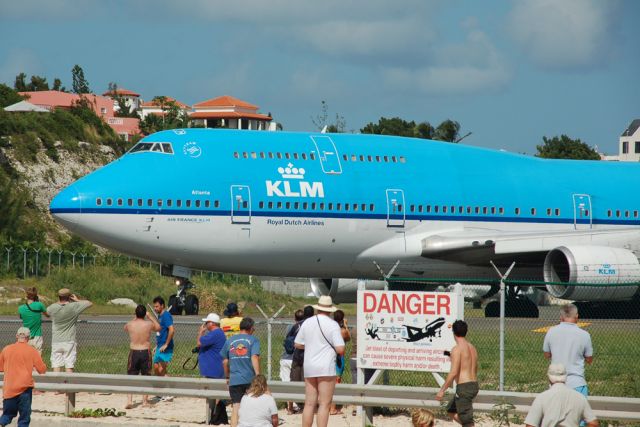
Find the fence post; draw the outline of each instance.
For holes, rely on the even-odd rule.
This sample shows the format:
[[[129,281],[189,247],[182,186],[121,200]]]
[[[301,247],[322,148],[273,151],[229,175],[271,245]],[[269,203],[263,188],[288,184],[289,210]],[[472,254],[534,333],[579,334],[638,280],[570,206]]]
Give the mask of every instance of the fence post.
[[[504,275],[499,270],[492,261],[489,261],[499,276],[500,278],[500,339],[500,349],[499,356],[500,354],[499,369],[499,391],[504,391],[504,363],[505,345],[504,341],[505,323],[505,281],[516,264],[514,261]]]
[[[27,260],[26,262],[28,249],[29,248],[25,248],[21,247],[21,249],[23,252],[23,279],[26,278],[26,266]]]
[[[11,271],[10,270],[10,252],[12,251],[12,247],[5,247],[5,251],[7,252],[7,272]]]
[[[271,364],[272,360],[272,322],[280,313],[285,307],[284,303],[277,312],[273,316],[269,317],[265,313],[257,303],[256,306],[265,318],[267,321],[267,328],[268,332],[267,341],[267,358],[268,362],[267,367],[267,380],[271,382],[272,374],[272,368]]]
[[[51,258],[53,250],[51,248],[47,248],[48,256],[48,262],[47,275],[50,275],[51,265]]]
[[[82,261],[82,269],[86,268],[85,267],[85,260],[86,254],[84,253],[79,254],[81,255]]]
[[[37,248],[39,249],[34,249],[35,255],[36,253],[35,268],[35,276],[38,277],[39,275],[39,253],[41,249],[42,248]]]
[[[61,264],[61,259],[63,251],[58,249],[59,250],[56,250],[58,254],[58,267],[60,270]]]

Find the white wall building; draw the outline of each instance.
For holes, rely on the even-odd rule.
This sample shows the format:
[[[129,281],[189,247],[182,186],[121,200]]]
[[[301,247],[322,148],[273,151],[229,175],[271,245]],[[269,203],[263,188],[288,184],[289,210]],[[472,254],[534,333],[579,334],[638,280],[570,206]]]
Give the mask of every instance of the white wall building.
[[[121,96],[124,100],[126,106],[130,108],[131,111],[139,110],[141,102],[140,94],[134,92],[123,88],[118,88],[115,92],[115,94]],[[120,109],[118,104],[114,98],[114,93],[109,91],[108,91],[103,94],[103,96],[108,97],[114,100],[114,110],[116,113]]]
[[[211,128],[224,128],[237,129],[260,130],[276,130],[276,125],[272,125],[272,118],[268,115],[258,113],[258,107],[247,102],[238,99],[231,96],[225,95],[198,103],[193,105],[193,110],[190,115],[193,125]]]
[[[161,105],[152,100],[152,101],[145,102],[140,104],[140,108],[138,111],[139,117],[143,120],[150,114],[154,114],[159,116],[163,116],[166,112],[169,107],[165,106],[164,112]],[[166,102],[174,102],[182,112],[187,116],[191,110],[189,106],[170,97],[166,97]]]
[[[631,161],[636,162],[640,161],[640,119],[635,119],[622,134],[619,139],[619,161]]]

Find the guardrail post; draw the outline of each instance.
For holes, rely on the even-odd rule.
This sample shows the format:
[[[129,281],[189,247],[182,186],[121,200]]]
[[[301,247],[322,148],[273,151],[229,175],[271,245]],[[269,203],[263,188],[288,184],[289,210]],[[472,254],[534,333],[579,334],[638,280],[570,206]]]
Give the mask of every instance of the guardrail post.
[[[75,411],[76,403],[76,393],[74,392],[67,392],[66,395],[65,412],[65,416],[69,417],[68,416]]]
[[[211,421],[211,415],[213,411],[216,406],[216,399],[204,399],[206,400],[205,411],[206,409],[205,418],[205,425],[209,425]]]

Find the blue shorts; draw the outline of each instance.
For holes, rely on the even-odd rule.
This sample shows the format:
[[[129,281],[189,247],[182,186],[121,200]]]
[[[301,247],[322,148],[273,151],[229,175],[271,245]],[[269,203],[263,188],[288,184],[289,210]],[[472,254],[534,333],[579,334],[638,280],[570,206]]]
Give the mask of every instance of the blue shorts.
[[[160,350],[156,349],[153,359],[153,363],[168,363],[172,360],[173,354],[173,350],[168,349],[164,352],[160,352]]]

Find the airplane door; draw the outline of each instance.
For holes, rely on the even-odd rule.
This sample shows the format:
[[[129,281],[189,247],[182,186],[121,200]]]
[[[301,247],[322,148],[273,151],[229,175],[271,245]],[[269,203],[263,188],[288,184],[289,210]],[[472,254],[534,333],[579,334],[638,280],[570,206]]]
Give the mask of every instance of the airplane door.
[[[314,143],[318,153],[323,172],[329,174],[341,174],[341,164],[337,150],[331,138],[327,136],[311,136],[311,138]]]
[[[231,185],[231,222],[241,224],[251,224],[251,199],[249,186],[241,185]]]
[[[592,208],[590,195],[584,194],[573,194],[574,220],[574,229],[592,229]]]
[[[386,189],[387,209],[387,227],[404,227],[405,223],[405,202],[403,190],[397,189]]]

